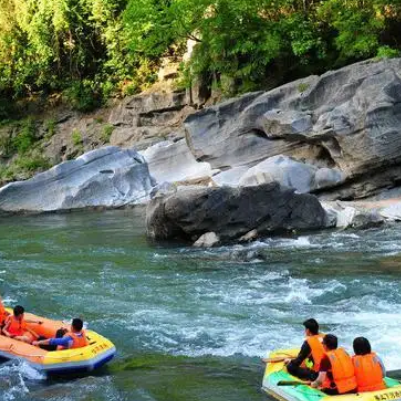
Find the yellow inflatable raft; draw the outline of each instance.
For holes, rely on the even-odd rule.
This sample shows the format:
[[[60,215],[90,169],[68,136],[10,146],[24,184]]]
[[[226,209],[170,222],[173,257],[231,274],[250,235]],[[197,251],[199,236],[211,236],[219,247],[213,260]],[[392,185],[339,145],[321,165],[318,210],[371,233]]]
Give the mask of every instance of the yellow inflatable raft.
[[[384,390],[356,394],[352,394],[333,396],[329,396],[319,390],[310,387],[304,384],[298,379],[288,373],[283,362],[273,362],[267,364],[263,379],[262,389],[268,394],[281,401],[330,401],[334,400],[343,401],[378,401],[401,400],[401,385],[399,381],[389,378],[385,379],[388,388]],[[288,358],[297,356],[299,350],[278,350],[269,355],[269,359],[278,358]],[[298,383],[288,384],[295,381]]]
[[[48,351],[38,347],[0,335],[0,357],[7,359],[22,359],[38,370],[48,374],[73,374],[87,371],[91,371],[103,365],[112,359],[116,351],[115,347],[112,342],[100,335],[90,330],[85,330],[89,345],[85,347],[68,350]],[[40,336],[47,338],[54,337],[58,329],[65,328],[69,328],[65,323],[48,319],[31,314],[25,312],[25,319],[40,322],[42,324],[34,323],[29,323],[27,326]],[[8,308],[7,312],[12,313]]]

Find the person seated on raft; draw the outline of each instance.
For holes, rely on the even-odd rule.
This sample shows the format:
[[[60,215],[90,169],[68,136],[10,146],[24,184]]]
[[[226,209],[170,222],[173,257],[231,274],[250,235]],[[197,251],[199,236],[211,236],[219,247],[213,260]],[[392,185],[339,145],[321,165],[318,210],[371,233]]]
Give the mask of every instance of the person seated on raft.
[[[38,338],[38,335],[34,331],[27,327],[27,323],[35,323],[42,324],[42,322],[29,320],[24,318],[24,313],[25,311],[23,307],[18,305],[13,308],[13,314],[7,317],[4,325],[3,332],[6,336],[29,344],[32,343],[33,339]]]
[[[316,379],[320,368],[320,364],[325,352],[322,342],[324,335],[319,332],[319,324],[315,319],[311,318],[303,322],[303,326],[305,327],[305,334],[306,338],[297,357],[294,359],[285,359],[284,363],[287,365],[287,370],[290,374],[303,380],[307,380],[312,381]],[[304,363],[308,360],[312,364],[311,368],[306,367]]]
[[[32,345],[39,346],[47,345],[60,347],[62,349],[71,349],[84,347],[88,345],[88,342],[85,333],[83,329],[83,322],[80,318],[76,318],[72,320],[71,330],[66,332],[62,338],[56,338],[56,337],[44,340],[38,341],[34,341]]]
[[[9,315],[9,314],[6,310],[3,304],[3,302],[1,296],[0,297],[0,329],[1,331],[4,326],[6,319]]]
[[[318,388],[329,395],[335,395],[351,393],[355,393],[357,389],[357,381],[355,375],[353,360],[342,347],[338,348],[338,340],[336,336],[328,333],[323,339],[323,345],[326,352],[320,363],[319,373],[317,379],[310,384],[314,388]]]
[[[353,342],[353,347],[355,355],[352,357],[357,384],[357,392],[365,392],[382,390],[386,388],[384,380],[386,372],[383,362],[375,353],[371,351],[371,346],[368,340],[364,337],[356,337]]]

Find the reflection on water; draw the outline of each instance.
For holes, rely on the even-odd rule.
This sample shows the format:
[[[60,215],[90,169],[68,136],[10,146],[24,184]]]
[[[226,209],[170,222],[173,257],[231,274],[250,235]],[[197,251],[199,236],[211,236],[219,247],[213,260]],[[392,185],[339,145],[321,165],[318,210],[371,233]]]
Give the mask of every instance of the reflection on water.
[[[263,368],[258,359],[274,348],[298,346],[302,340],[301,321],[313,315],[322,323],[324,330],[336,333],[346,347],[356,335],[367,335],[390,369],[400,368],[398,343],[401,337],[400,290],[401,226],[362,232],[339,232],[329,231],[292,238],[274,238],[262,240],[245,246],[227,246],[209,250],[194,249],[172,244],[168,246],[149,243],[144,235],[143,210],[110,211],[3,218],[0,222],[0,292],[9,304],[22,303],[27,309],[50,317],[67,319],[82,315],[91,328],[109,337],[117,346],[118,356],[108,367],[92,376],[70,380],[46,380],[26,365],[13,362],[0,365],[0,394],[4,400],[215,400],[250,401],[267,399],[259,390]]]

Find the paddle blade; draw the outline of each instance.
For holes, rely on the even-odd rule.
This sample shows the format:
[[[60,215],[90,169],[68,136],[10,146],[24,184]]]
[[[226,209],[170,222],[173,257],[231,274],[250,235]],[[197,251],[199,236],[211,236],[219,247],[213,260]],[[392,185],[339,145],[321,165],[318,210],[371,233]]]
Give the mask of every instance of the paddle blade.
[[[294,386],[303,385],[307,385],[310,383],[308,382],[297,381],[293,381],[287,380],[289,381],[283,380],[277,383],[278,386]]]

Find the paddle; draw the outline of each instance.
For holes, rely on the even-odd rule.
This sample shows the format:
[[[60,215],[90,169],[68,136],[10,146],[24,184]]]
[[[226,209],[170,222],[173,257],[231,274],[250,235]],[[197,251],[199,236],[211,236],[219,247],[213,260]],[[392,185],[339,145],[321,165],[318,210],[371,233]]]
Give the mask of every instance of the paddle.
[[[286,357],[277,357],[275,358],[264,358],[263,357],[262,362],[267,364],[268,363],[277,363],[282,362],[286,359],[288,358]]]
[[[263,358],[261,359],[263,363],[275,363],[282,362],[287,359],[291,359],[295,357],[293,356],[295,355],[287,354],[280,353],[280,355],[284,355],[285,356],[270,358]]]
[[[399,370],[394,370],[388,371],[386,372],[386,376],[394,379],[401,379],[401,369],[397,369]]]
[[[295,386],[304,385],[308,385],[311,383],[309,382],[298,381],[292,380],[294,381],[288,380],[282,380],[277,383],[278,386]]]

